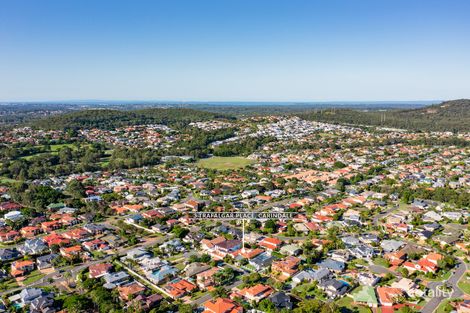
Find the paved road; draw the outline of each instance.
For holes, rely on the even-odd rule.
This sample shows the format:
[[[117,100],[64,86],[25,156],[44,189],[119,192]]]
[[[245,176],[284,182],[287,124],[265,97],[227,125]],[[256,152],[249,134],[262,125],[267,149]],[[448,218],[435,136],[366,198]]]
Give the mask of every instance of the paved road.
[[[458,260],[458,263],[452,275],[449,279],[444,282],[453,289],[452,293],[451,298],[456,298],[460,297],[464,294],[458,286],[458,283],[467,270],[467,267],[464,261]],[[443,282],[432,282],[429,284],[429,288],[436,296],[432,297],[429,301],[421,310],[422,313],[433,313],[441,303],[443,300],[449,298],[439,294],[437,288],[445,283]]]

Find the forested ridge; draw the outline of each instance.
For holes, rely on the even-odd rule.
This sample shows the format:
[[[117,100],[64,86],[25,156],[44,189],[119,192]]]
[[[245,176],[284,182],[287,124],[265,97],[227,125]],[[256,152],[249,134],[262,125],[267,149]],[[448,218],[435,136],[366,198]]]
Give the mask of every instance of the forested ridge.
[[[217,119],[228,119],[232,117],[222,114],[183,108],[150,108],[146,109],[132,110],[131,111],[104,109],[95,109],[85,110],[63,114],[37,120],[30,123],[32,126],[44,129],[72,129],[89,128],[112,129],[131,125],[162,124],[177,127],[186,125],[193,122]]]
[[[299,117],[309,120],[337,123],[343,123],[357,125],[364,125],[379,126],[406,129],[418,131],[440,131],[463,132],[470,131],[470,99],[461,99],[459,100],[446,101],[439,104],[428,106],[423,108],[406,110],[368,111],[348,109],[335,109],[335,108],[319,110],[298,114]]]

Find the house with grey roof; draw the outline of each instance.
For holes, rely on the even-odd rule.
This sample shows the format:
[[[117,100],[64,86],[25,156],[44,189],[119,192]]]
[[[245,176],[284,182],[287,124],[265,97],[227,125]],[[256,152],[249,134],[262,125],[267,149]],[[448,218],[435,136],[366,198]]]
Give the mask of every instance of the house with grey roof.
[[[36,255],[44,253],[49,250],[49,248],[47,244],[40,238],[33,238],[35,239],[30,239],[25,241],[23,245],[18,246],[18,250],[24,255]]]
[[[0,249],[0,261],[4,262],[7,261],[13,260],[19,257],[20,257],[20,253],[15,249],[5,248],[7,249]]]
[[[40,270],[53,267],[53,261],[59,256],[56,254],[46,254],[48,255],[41,256],[36,258],[36,263],[39,270],[40,268]]]
[[[380,245],[384,251],[384,252],[388,253],[389,252],[393,252],[398,250],[406,244],[402,241],[399,241],[395,240],[391,239],[393,240],[383,240]]]
[[[9,297],[10,302],[16,303],[21,307],[31,304],[32,301],[37,298],[48,295],[47,294],[44,290],[43,290],[39,288],[24,288],[20,293],[13,296]]]
[[[326,259],[317,264],[319,268],[324,268],[330,270],[334,272],[342,272],[345,268],[346,266],[344,262],[339,261],[338,261],[330,258]]]
[[[346,236],[341,238],[342,242],[347,246],[355,246],[359,244],[360,242],[358,238],[351,236]]]
[[[262,253],[257,256],[249,260],[249,264],[253,267],[258,271],[262,271],[268,268],[271,264],[273,260],[273,258],[269,255],[266,253]]]
[[[126,283],[130,280],[130,277],[126,272],[122,271],[118,271],[120,272],[108,273],[103,276],[103,278],[106,283],[102,286],[108,289],[112,289],[118,286],[120,286]]]
[[[300,254],[302,250],[301,249],[298,245],[292,244],[287,244],[289,245],[284,245],[284,246],[280,248],[280,253],[286,255],[294,255],[292,256],[298,255]]]
[[[361,259],[370,259],[374,257],[375,255],[375,251],[372,247],[362,244],[347,250],[355,257]]]
[[[31,301],[30,306],[30,312],[33,313],[52,313],[56,312],[56,308],[54,306],[54,299],[52,294],[48,294],[38,297]]]
[[[331,299],[333,299],[345,294],[348,290],[349,286],[346,282],[334,279],[329,279],[324,281],[318,286],[327,294],[327,296]]]
[[[282,309],[292,310],[293,306],[293,303],[290,296],[283,292],[275,292],[269,296],[269,299],[274,305],[277,310],[284,310]]]
[[[185,276],[189,278],[190,277],[194,276],[211,268],[211,266],[202,263],[194,262],[196,263],[192,263],[186,266],[185,271]]]
[[[143,248],[139,247],[138,247],[128,251],[125,257],[123,257],[124,260],[128,259],[137,261],[140,259],[146,258],[150,258],[151,256],[151,255],[148,251]]]

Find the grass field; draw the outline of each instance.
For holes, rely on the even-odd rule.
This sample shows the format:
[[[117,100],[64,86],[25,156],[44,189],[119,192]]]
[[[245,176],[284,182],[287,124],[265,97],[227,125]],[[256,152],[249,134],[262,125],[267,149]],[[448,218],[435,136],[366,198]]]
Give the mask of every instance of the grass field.
[[[56,144],[49,146],[51,147],[51,151],[53,152],[58,151],[63,148],[66,147],[68,147],[72,149],[75,149],[75,145],[70,143],[66,144]]]
[[[458,286],[465,294],[470,295],[470,276],[466,276],[470,274],[465,274],[462,278],[458,284]]]
[[[202,159],[197,162],[198,166],[205,168],[221,170],[237,169],[242,168],[248,165],[253,163],[255,161],[240,157],[213,157],[206,159]]]
[[[45,276],[45,275],[37,270],[31,272],[26,278],[23,282],[24,285],[28,285],[33,283]]]
[[[38,153],[26,156],[21,157],[21,159],[29,160],[30,159],[41,155],[50,153],[51,154],[57,155],[60,149],[65,148],[63,147],[68,147],[71,149],[76,149],[75,145],[70,143],[66,143],[68,144],[58,144],[50,145],[50,151]],[[42,146],[37,146],[40,147],[44,147]]]

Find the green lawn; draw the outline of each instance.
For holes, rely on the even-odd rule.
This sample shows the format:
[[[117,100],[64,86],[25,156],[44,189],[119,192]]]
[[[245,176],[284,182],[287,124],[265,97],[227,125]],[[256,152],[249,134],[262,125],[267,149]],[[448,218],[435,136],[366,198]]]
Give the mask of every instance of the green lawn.
[[[210,157],[212,158],[202,159],[197,162],[198,166],[205,168],[221,170],[237,169],[242,168],[248,165],[253,163],[255,161],[240,157]]]
[[[50,151],[42,152],[26,156],[21,157],[21,159],[29,160],[30,159],[41,155],[50,154],[57,155],[60,149],[65,148],[63,147],[68,147],[72,149],[76,149],[76,147],[74,144],[70,143],[66,144],[58,144],[50,145]],[[42,146],[37,146],[40,147],[44,147]]]
[[[317,299],[324,300],[325,300],[323,292],[319,289],[318,288],[316,283],[306,283],[299,285],[294,288],[294,293],[296,294],[302,298],[313,297]]]
[[[19,286],[16,281],[17,280],[11,279],[10,280],[1,282],[0,285],[0,290],[5,291],[6,291],[19,287]]]
[[[342,308],[348,309],[355,308],[357,309],[359,313],[371,313],[372,311],[369,307],[361,305],[355,305],[353,304],[353,300],[352,298],[348,296],[344,296],[336,301],[336,305],[341,309]]]
[[[181,271],[183,271],[185,267],[185,264],[183,263],[177,263],[174,267]]]
[[[23,282],[24,285],[28,285],[35,282],[40,279],[45,275],[37,270],[36,270],[32,272],[31,272]]]
[[[201,290],[196,292],[191,295],[191,300],[195,300],[198,299],[203,296],[207,294],[208,292],[204,290]]]
[[[458,286],[465,294],[470,295],[470,276],[466,276],[470,274],[468,274],[463,275],[463,276],[458,284]]]
[[[389,267],[389,262],[385,259],[380,257],[376,257],[378,258],[373,259],[373,263],[380,266],[387,268]]]
[[[76,149],[75,148],[74,144],[68,143],[70,144],[58,144],[50,145],[51,150],[52,152],[59,151],[61,148],[68,147],[72,149]]]
[[[444,299],[441,303],[436,309],[434,312],[435,313],[447,313],[454,309],[450,306],[449,302],[455,299]]]

